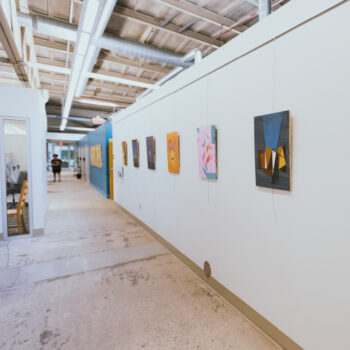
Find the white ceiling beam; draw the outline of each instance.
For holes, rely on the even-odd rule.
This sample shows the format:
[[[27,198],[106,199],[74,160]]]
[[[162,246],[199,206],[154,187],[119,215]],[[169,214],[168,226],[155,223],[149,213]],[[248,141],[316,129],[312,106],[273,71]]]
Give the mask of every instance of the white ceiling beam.
[[[104,92],[98,92],[98,96],[93,94],[97,94],[95,90],[87,90],[84,92],[84,96],[91,97],[99,98],[106,97],[104,98],[112,103],[122,104],[125,105],[129,105],[135,102],[135,97],[123,96],[116,94],[115,93],[111,94]],[[43,88],[49,90],[51,96],[51,92],[57,95],[64,96],[67,90],[63,88],[62,85],[58,86],[53,85],[43,82],[42,85]]]
[[[80,77],[77,83],[75,94],[78,97],[82,95],[86,87],[88,82],[87,73],[92,71],[97,61],[100,52],[100,48],[94,44],[98,40],[103,36],[106,27],[113,12],[115,6],[118,0],[104,0],[103,6],[99,13],[95,15],[97,15],[97,24],[91,27],[90,36],[90,41],[86,49],[84,60],[81,67]],[[96,0],[87,0],[91,2]],[[100,0],[100,5],[102,1],[103,3],[103,0]]]
[[[251,4],[256,6],[257,8],[259,4],[259,0],[245,0],[250,3],[251,3]]]
[[[36,62],[36,67],[40,70],[50,72],[58,73],[62,74],[69,75],[71,74],[71,70],[68,68],[66,68],[58,66],[50,65],[41,63],[37,63]],[[34,66],[35,64],[35,63],[29,63],[30,66]]]
[[[89,78],[112,82],[145,88],[157,89],[158,88],[152,80],[143,78],[139,78],[129,75],[124,75],[116,73],[103,70],[99,70],[95,73],[91,72],[86,74],[88,78]],[[57,73],[71,75],[71,69],[59,66],[51,65],[40,63],[36,63],[37,68],[44,71]],[[26,62],[26,65],[31,66],[35,64],[31,62]]]
[[[25,56],[29,56],[35,61],[35,47],[30,38],[30,32],[24,31],[21,36],[20,28],[18,23],[16,3],[15,0],[4,0],[0,2],[0,41],[16,73],[18,78],[25,86],[33,88],[40,88],[40,80],[36,70],[32,68],[26,67],[20,64],[24,59]],[[19,3],[23,5],[23,0]]]
[[[163,20],[158,18],[153,17],[145,14],[122,6],[117,5],[116,10],[113,14],[114,17],[119,17],[132,20],[145,25],[153,27],[161,31],[168,32],[183,39],[189,39],[198,42],[202,44],[209,45],[217,48],[222,46],[224,44],[222,42],[216,39],[212,38],[200,33],[187,29],[181,32],[181,26],[176,25],[172,23],[169,23],[162,27]]]
[[[28,28],[24,28],[21,35],[23,48],[22,53],[22,61],[30,60],[31,61],[36,62],[36,53],[34,41],[33,33],[32,29]],[[33,67],[30,73],[31,88],[40,88],[40,80],[38,70],[36,67]],[[18,8],[20,12],[28,14],[29,13],[28,0],[17,0]],[[18,15],[14,13],[14,16],[18,17]],[[17,8],[15,7],[12,9],[14,10]],[[11,0],[13,3],[15,1]]]
[[[89,84],[90,87],[98,88],[106,90],[116,91],[127,92],[125,93],[135,94],[139,91],[138,87],[130,86],[122,86],[118,84],[113,83],[104,81],[105,82],[101,82],[93,80]],[[65,81],[65,76],[56,74],[53,75],[47,72],[43,71],[42,70],[39,74],[42,82],[51,83],[62,85],[64,85]]]
[[[227,29],[232,27],[236,25],[236,22],[224,16],[215,13],[197,5],[188,2],[184,0],[155,0],[161,3],[183,12],[200,19]],[[239,34],[242,33],[241,32],[235,29],[231,30]]]

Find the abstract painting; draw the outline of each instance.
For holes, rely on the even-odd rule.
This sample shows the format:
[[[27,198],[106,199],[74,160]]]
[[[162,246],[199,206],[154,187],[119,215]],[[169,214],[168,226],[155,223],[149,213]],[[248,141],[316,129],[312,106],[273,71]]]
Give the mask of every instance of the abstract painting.
[[[123,165],[126,166],[127,166],[128,162],[127,151],[127,143],[128,142],[124,141],[122,143],[122,149],[123,161]]]
[[[168,165],[168,169],[169,173],[176,173],[178,174],[180,170],[179,157],[179,137],[177,132],[174,132],[167,134],[167,149]]]
[[[201,128],[197,128],[197,143],[198,149],[199,171],[200,177],[206,179],[217,179],[217,170],[216,147],[216,130],[214,125],[209,125]]]
[[[153,136],[146,137],[147,156],[148,166],[149,169],[155,169],[155,140]]]
[[[102,168],[102,149],[101,145],[95,145],[90,147],[90,165],[96,167]]]
[[[134,139],[136,140],[132,140],[133,159],[134,167],[139,167],[139,144],[138,140]]]
[[[291,157],[290,141],[291,137],[290,116],[289,111],[275,113],[261,116],[254,117],[255,151],[256,185],[259,186],[282,190],[290,191],[291,187],[291,167],[290,163]]]

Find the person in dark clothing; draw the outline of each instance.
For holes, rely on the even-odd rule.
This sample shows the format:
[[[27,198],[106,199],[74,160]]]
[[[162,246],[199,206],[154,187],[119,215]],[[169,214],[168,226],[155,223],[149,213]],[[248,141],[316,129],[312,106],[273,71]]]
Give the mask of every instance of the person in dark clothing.
[[[54,153],[53,158],[51,161],[52,170],[53,174],[53,181],[56,182],[56,173],[58,176],[58,181],[61,182],[61,169],[62,161],[59,159],[57,154],[55,154]]]

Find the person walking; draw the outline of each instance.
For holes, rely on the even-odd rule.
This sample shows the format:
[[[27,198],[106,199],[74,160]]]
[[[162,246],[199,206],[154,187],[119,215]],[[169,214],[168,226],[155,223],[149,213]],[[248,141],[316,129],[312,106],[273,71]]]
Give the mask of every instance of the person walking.
[[[58,176],[58,181],[61,182],[61,169],[62,161],[59,159],[57,154],[55,154],[54,153],[53,158],[51,161],[52,170],[53,174],[53,182],[56,182],[56,173]]]

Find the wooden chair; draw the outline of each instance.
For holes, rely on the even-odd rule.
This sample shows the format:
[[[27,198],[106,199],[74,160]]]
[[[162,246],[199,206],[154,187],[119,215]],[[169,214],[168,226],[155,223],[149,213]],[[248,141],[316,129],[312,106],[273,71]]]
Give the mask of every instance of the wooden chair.
[[[21,234],[27,233],[27,230],[25,225],[24,212],[27,194],[28,194],[28,184],[27,180],[24,180],[22,184],[19,200],[16,209],[8,209],[7,211],[7,215],[8,219],[12,218],[16,218],[16,220],[17,224],[15,225],[9,226],[10,229],[15,228],[14,232],[9,230],[9,232],[23,233]]]

